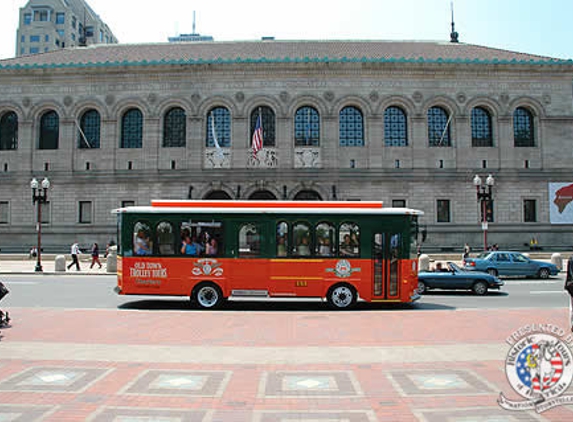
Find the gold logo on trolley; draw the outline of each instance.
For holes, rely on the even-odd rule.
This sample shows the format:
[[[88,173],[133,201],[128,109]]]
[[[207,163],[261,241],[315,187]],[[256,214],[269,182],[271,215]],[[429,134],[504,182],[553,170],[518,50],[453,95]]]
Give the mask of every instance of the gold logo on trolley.
[[[362,268],[352,268],[351,263],[347,260],[342,259],[338,261],[335,268],[327,268],[326,271],[329,272],[334,272],[337,277],[343,278],[347,278],[351,276],[355,272],[360,272]]]

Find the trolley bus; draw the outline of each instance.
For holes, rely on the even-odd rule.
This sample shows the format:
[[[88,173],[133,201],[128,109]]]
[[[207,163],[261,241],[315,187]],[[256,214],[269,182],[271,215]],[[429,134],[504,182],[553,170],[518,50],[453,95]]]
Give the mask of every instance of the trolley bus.
[[[410,303],[418,299],[416,246],[418,234],[418,221],[421,211],[404,208],[384,208],[382,202],[364,201],[268,201],[156,200],[149,206],[132,206],[116,210],[118,221],[117,293],[121,295],[189,296],[195,306],[205,309],[217,308],[229,298],[323,298],[334,309],[350,308],[359,300],[370,302]]]

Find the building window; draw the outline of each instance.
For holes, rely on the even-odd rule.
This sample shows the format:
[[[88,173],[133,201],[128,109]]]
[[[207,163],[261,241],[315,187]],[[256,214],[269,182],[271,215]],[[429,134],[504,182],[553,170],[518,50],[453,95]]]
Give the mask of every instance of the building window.
[[[60,25],[65,23],[65,13],[61,13],[59,12],[57,13],[56,14],[56,24]]]
[[[90,201],[80,201],[79,204],[79,223],[84,224],[91,224],[92,222],[92,202]]]
[[[437,222],[440,223],[447,223],[451,222],[450,205],[450,200],[444,199],[438,199],[437,202]]]
[[[0,150],[16,150],[18,146],[18,118],[15,112],[9,112],[4,114],[0,118]]]
[[[262,118],[263,140],[263,147],[275,147],[275,114],[273,110],[269,107],[265,106],[261,106],[254,109],[251,114],[251,124],[250,139],[252,139],[254,133],[257,120],[260,114]]]
[[[295,114],[294,130],[295,134],[295,146],[319,146],[320,140],[320,119],[318,111],[314,107],[308,106],[303,106],[298,109]]]
[[[407,127],[407,121],[406,114],[400,107],[394,106],[389,106],[384,113],[384,138],[385,146],[390,147],[394,146],[401,147],[408,146]]]
[[[94,27],[92,26],[86,26],[85,29],[85,36],[88,37],[93,37],[94,35]]]
[[[32,21],[32,15],[31,13],[27,13],[25,14],[24,15],[24,25],[30,25]]]
[[[100,134],[101,120],[100,113],[96,110],[92,109],[85,112],[80,119],[80,128],[78,131],[78,148],[83,149],[100,148]]]
[[[123,208],[135,206],[135,201],[129,200],[123,200],[125,201],[121,201],[121,208]]]
[[[402,199],[396,199],[392,200],[392,207],[395,208],[405,208],[406,206],[406,200]]]
[[[163,147],[184,147],[186,144],[186,113],[181,107],[173,107],[165,113],[163,125]]]
[[[31,42],[35,43],[40,42],[40,36],[38,35],[31,35],[30,38],[30,42]]]
[[[534,147],[534,122],[532,113],[527,108],[520,107],[515,110],[513,117],[514,133],[514,147]]]
[[[428,131],[429,147],[451,147],[450,128],[450,118],[446,110],[440,107],[435,106],[430,108],[427,113],[428,123]]]
[[[21,43],[24,43],[25,41],[25,35],[21,35]]]
[[[138,109],[133,108],[125,112],[122,118],[121,135],[121,148],[142,148],[143,126],[143,117],[142,112]]]
[[[492,121],[490,113],[484,107],[476,107],[472,109],[471,118],[472,142],[472,147],[493,147]]]
[[[362,112],[357,108],[353,106],[349,106],[342,109],[339,114],[339,144],[341,147],[364,146],[364,125]]]
[[[9,224],[9,202],[5,201],[0,201],[0,224]]]
[[[537,222],[536,204],[536,200],[532,199],[527,199],[523,200],[523,210],[524,222],[528,223],[532,223]]]
[[[29,49],[29,53],[32,54],[38,54],[39,52],[40,51],[38,47],[32,47]]]
[[[102,30],[100,30],[99,33],[99,41],[100,43],[103,42],[104,38],[104,34]]]
[[[49,42],[49,35],[46,34],[44,38],[45,38],[45,42]]]
[[[35,10],[34,13],[34,21],[37,21],[44,22],[49,20],[49,14],[48,10]]]
[[[76,17],[72,17],[72,28],[74,28],[75,30],[76,26]]]
[[[54,110],[45,112],[41,117],[40,122],[40,127],[39,150],[53,150],[58,149],[59,137],[59,116]]]
[[[216,146],[214,140],[216,139],[219,146],[223,148],[227,148],[231,146],[231,116],[229,110],[224,107],[215,107],[209,111],[207,117],[206,140],[206,146],[211,148]]]
[[[65,30],[61,29],[59,29],[56,31],[58,35],[59,36],[63,38],[65,37]],[[58,41],[60,40],[56,40],[56,44],[59,45]]]

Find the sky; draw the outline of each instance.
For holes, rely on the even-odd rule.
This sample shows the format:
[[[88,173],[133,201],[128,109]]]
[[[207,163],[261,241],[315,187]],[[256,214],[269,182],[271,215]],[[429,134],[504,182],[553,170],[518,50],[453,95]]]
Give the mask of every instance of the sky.
[[[167,42],[168,37],[193,32],[193,12],[196,11],[196,33],[213,36],[216,41],[241,40],[258,40],[265,36],[273,36],[278,40],[324,39],[333,40],[401,40],[448,41],[451,28],[451,0],[209,0],[160,0],[156,3],[139,0],[87,0],[91,7],[109,26],[121,43]],[[456,29],[462,42],[563,59],[573,59],[573,0],[454,0],[454,12]],[[27,4],[27,0],[0,0],[0,59],[14,57],[19,13],[19,9]]]

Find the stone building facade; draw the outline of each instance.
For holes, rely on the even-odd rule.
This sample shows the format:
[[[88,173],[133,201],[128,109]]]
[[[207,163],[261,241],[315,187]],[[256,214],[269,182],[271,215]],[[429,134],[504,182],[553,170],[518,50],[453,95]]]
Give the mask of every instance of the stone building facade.
[[[489,241],[508,248],[522,247],[534,236],[541,246],[569,247],[573,242],[570,224],[550,224],[550,184],[573,183],[572,162],[573,124],[573,62],[458,43],[419,42],[261,41],[92,46],[0,61],[0,248],[35,244],[35,210],[31,202],[30,179],[48,177],[52,185],[44,211],[43,242],[49,250],[76,240],[86,244],[96,241],[104,243],[115,236],[115,217],[110,211],[127,204],[148,205],[152,199],[249,198],[288,199],[383,200],[386,206],[405,206],[425,211],[421,221],[428,229],[427,248],[460,250],[465,242],[478,249],[483,243],[480,209],[472,181],[475,175],[494,175],[493,202],[487,206]],[[263,124],[264,148],[254,156],[251,141],[258,116]]]
[[[118,42],[110,28],[93,10],[85,0],[29,0],[25,6],[20,9],[19,24],[17,32],[16,56],[35,54],[78,46],[84,46],[103,43],[107,44]]]

